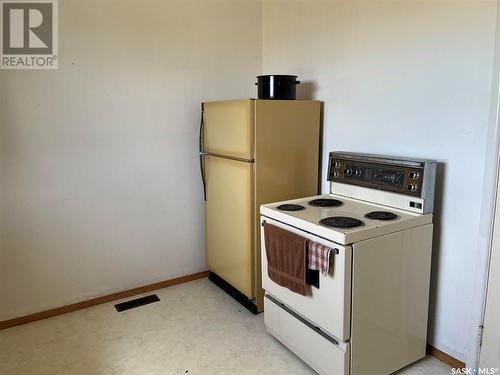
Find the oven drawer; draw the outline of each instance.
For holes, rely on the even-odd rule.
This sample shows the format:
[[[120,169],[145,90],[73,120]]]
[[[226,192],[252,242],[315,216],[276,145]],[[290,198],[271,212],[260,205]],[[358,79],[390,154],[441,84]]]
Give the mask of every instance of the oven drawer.
[[[312,240],[338,250],[338,254],[334,254],[333,272],[324,277],[320,272],[319,289],[309,285],[307,287],[307,296],[300,295],[275,283],[268,277],[264,233],[263,227],[261,224],[261,253],[262,275],[262,286],[265,291],[298,312],[307,319],[313,322],[331,335],[345,341],[350,338],[350,310],[351,288],[351,265],[352,251],[351,247],[337,244],[266,217],[262,217],[261,220]]]
[[[264,314],[266,327],[269,332],[317,372],[322,375],[348,375],[349,363],[349,344],[342,342],[335,343],[321,335],[305,323],[297,318],[287,311],[276,302],[268,298],[264,298]]]

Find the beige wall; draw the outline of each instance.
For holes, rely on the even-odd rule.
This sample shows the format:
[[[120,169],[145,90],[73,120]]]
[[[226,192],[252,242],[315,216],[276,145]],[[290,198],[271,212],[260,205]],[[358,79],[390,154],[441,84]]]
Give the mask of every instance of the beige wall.
[[[202,194],[197,154],[200,101],[207,100],[250,97],[255,92],[254,77],[261,71],[261,4],[256,1],[91,1],[61,0],[60,5],[60,69],[55,71],[0,71],[0,320],[6,319],[205,269]]]
[[[263,42],[264,72],[296,73],[304,83],[299,90],[301,97],[312,97],[325,102],[323,156],[325,177],[327,153],[332,150],[340,150],[432,158],[440,161],[434,249],[429,341],[438,348],[460,359],[465,359],[470,344],[471,315],[482,189],[488,123],[495,29],[496,1],[462,0],[278,1],[264,0],[263,15]],[[329,190],[324,180],[323,191]]]

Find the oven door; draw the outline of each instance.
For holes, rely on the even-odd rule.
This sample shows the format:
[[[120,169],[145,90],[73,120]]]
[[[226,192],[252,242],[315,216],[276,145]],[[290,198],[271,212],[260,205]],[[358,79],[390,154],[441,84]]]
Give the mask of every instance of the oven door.
[[[264,216],[261,216],[261,248],[262,282],[263,289],[270,295],[294,311],[329,335],[344,341],[350,339],[350,313],[351,291],[351,268],[352,250],[350,246],[341,245]],[[264,223],[271,224],[297,234],[312,241],[318,242],[335,250],[333,254],[333,270],[326,276],[320,273],[319,278],[319,289],[308,284],[306,296],[295,293],[273,282],[268,276],[264,232],[263,227]]]

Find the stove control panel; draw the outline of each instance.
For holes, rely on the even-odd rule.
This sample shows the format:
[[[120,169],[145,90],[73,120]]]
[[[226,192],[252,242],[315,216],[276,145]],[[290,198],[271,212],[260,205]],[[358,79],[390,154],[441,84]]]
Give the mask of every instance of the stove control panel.
[[[437,161],[427,160],[342,152],[331,152],[329,161],[328,178],[330,182],[330,192],[362,200],[419,213],[433,213]]]
[[[340,153],[332,152],[330,155],[329,172],[329,176],[328,180],[332,182],[355,185],[380,190],[394,192],[406,195],[418,197],[423,197],[423,191],[427,182],[426,177],[427,169],[431,168],[432,179],[434,179],[435,173],[435,162],[423,160],[422,161],[403,158],[394,158],[370,155],[347,153]]]
[[[411,195],[420,196],[424,174],[423,168],[412,167],[379,165],[357,161],[336,159],[330,169],[329,176],[329,180],[339,182],[369,187]]]

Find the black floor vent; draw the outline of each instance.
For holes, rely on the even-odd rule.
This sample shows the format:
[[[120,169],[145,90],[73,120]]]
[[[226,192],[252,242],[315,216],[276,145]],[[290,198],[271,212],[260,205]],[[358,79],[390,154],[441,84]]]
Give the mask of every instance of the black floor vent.
[[[131,309],[152,303],[160,301],[159,297],[155,294],[139,298],[125,302],[121,303],[115,305],[116,310],[119,312],[125,311]]]

